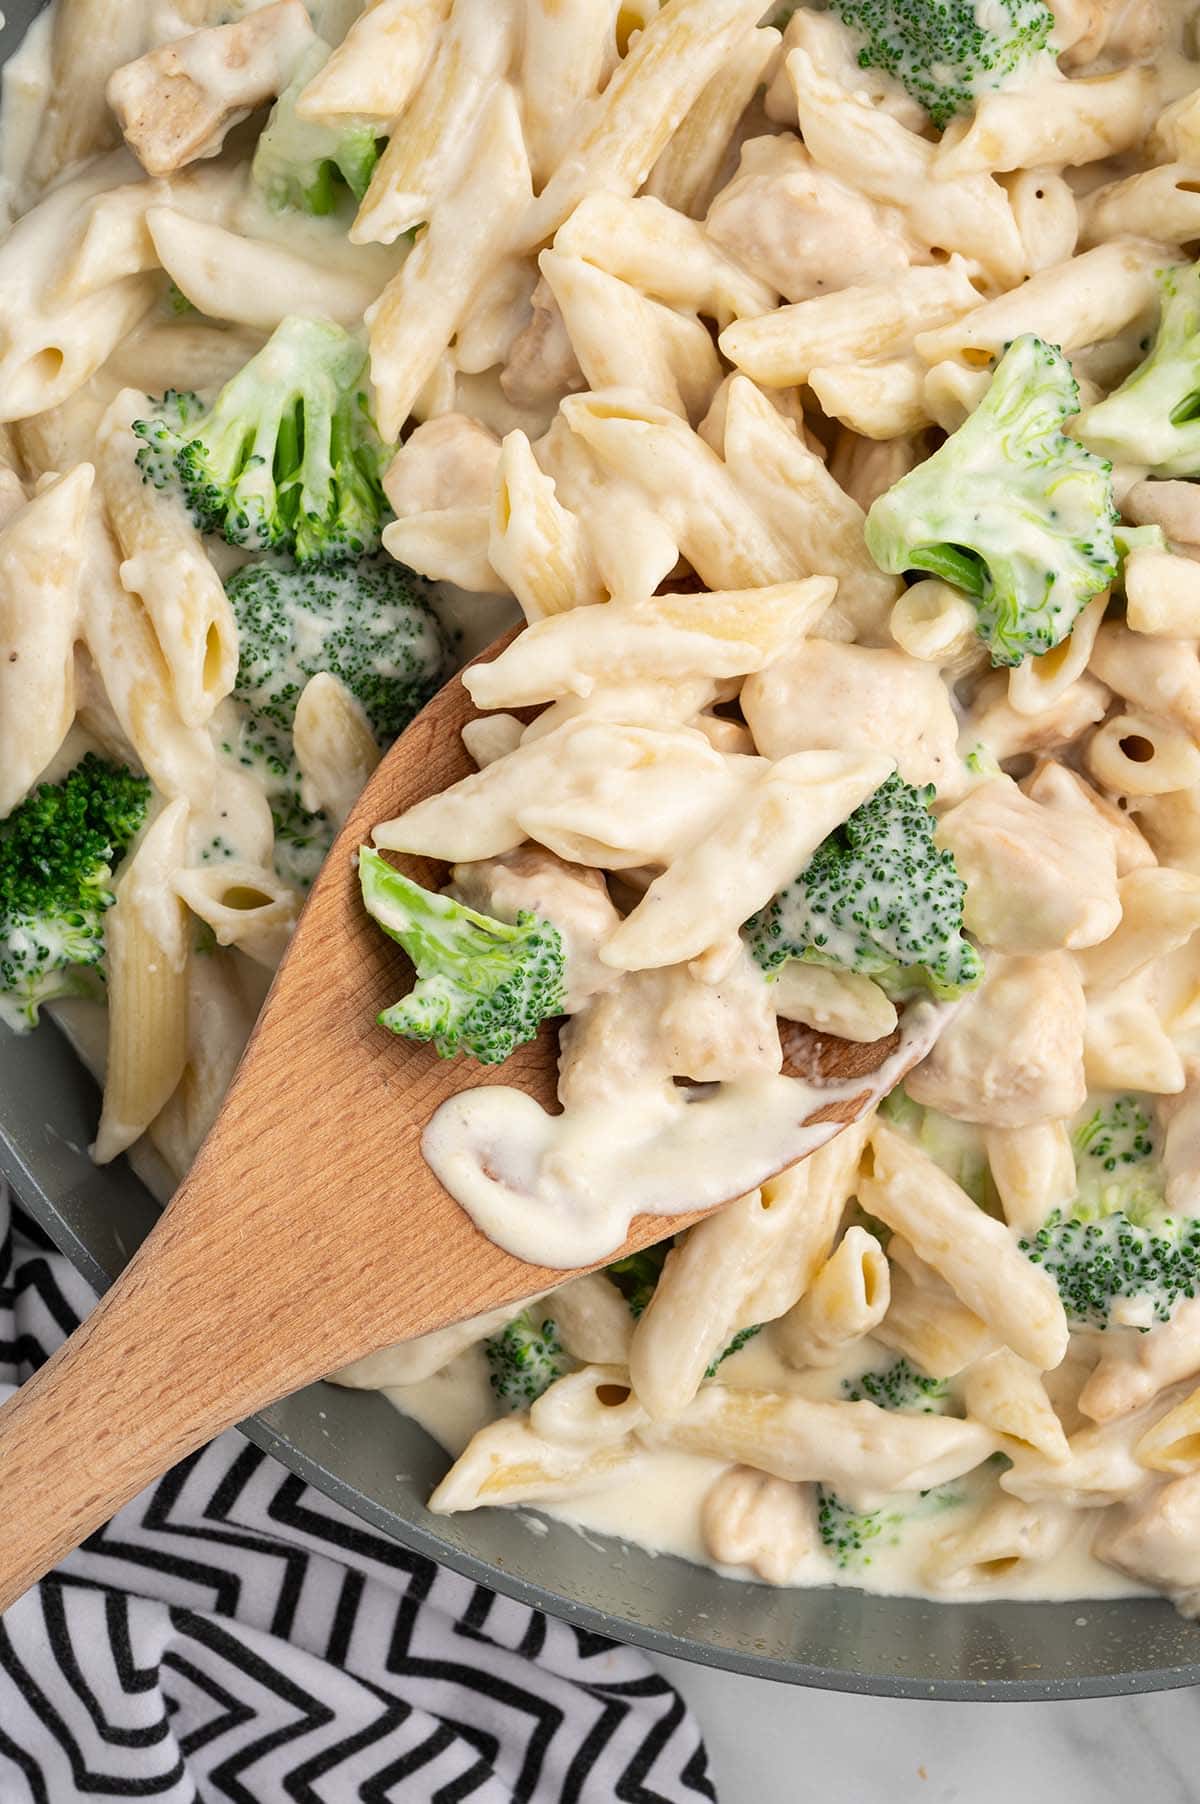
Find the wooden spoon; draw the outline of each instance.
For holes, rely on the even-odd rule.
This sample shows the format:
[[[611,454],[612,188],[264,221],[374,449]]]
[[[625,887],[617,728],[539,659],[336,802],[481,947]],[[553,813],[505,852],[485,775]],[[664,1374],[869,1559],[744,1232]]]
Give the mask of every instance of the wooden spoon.
[[[477,713],[456,676],[415,720],[374,774],[326,860],[216,1124],[159,1223],[85,1323],[0,1412],[0,1610],[153,1479],[214,1435],[295,1389],[368,1353],[561,1283],[563,1272],[524,1263],[486,1239],[435,1179],[421,1156],[421,1131],[441,1102],[468,1084],[518,1085],[547,1106],[555,1102],[557,1035],[549,1028],[498,1068],[445,1060],[378,1027],[374,1016],[412,985],[409,963],[363,909],[353,855],[375,826],[471,772],[460,728]],[[895,1048],[896,1038],[870,1046],[792,1036],[788,1060],[825,1079],[863,1076],[862,1088],[810,1117],[840,1125],[859,1116],[877,1097],[870,1075]],[[708,1212],[636,1219],[622,1251],[632,1252],[689,1226]],[[444,870],[423,859],[395,861],[427,886],[443,881]]]

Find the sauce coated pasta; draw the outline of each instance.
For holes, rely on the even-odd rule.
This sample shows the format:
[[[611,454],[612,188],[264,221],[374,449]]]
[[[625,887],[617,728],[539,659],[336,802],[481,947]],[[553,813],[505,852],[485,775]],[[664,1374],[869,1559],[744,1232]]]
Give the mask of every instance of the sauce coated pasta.
[[[1155,1589],[1200,1610],[1200,158],[1198,18],[1175,0],[964,3],[658,0],[127,0],[56,0],[6,70],[0,280],[0,1018],[21,1033],[50,1011],[104,1077],[95,1157],[125,1153],[168,1188],[205,1135],[331,839],[386,748],[454,667],[519,620],[525,630],[468,677],[472,776],[376,829],[359,862],[365,906],[410,955],[416,978],[376,1027],[491,1065],[539,1032],[559,1034],[559,1115],[501,1084],[465,1089],[425,1127],[426,1159],[487,1234],[564,1277],[549,1294],[364,1359],[334,1381],[382,1390],[453,1456],[433,1510],[528,1504],[771,1584],[845,1584],[945,1598],[1087,1596]],[[825,1037],[870,1047],[893,1087],[879,1107],[791,1165]],[[611,1263],[636,1212],[691,1211],[735,1196],[722,1210],[652,1250]],[[440,891],[402,878],[388,852],[442,861]]]

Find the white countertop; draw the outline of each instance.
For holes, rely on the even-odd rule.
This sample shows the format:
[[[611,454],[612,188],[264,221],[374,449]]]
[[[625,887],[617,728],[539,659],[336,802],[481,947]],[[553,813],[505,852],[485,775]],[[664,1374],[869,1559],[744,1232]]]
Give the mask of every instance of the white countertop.
[[[962,1704],[859,1697],[780,1685],[660,1658],[654,1663],[678,1686],[698,1717],[707,1741],[720,1804],[1195,1804],[1200,1796],[1200,1690],[1188,1689],[1135,1697],[1070,1703]]]

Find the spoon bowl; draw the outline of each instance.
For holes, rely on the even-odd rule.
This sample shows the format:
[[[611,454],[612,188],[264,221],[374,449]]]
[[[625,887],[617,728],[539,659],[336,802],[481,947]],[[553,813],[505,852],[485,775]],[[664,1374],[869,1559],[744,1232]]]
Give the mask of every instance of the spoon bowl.
[[[557,1034],[549,1027],[498,1068],[438,1059],[432,1048],[397,1038],[376,1024],[376,1015],[410,986],[412,967],[362,907],[354,856],[377,823],[452,785],[473,770],[460,730],[477,713],[457,675],[413,722],[375,771],[327,857],[214,1128],[158,1224],[86,1323],[0,1411],[0,1459],[5,1507],[0,1523],[0,1610],[156,1476],[220,1431],[310,1381],[379,1349],[540,1292],[563,1280],[563,1268],[528,1264],[488,1240],[435,1178],[420,1151],[423,1129],[442,1102],[471,1085],[512,1084],[549,1109],[556,1096]],[[789,1035],[787,1069],[842,1083],[835,1098],[798,1116],[797,1130],[827,1122],[830,1134],[871,1107],[931,1046],[939,1022],[869,1048],[804,1033]],[[713,1211],[636,1217],[621,1254],[651,1245]],[[428,860],[391,855],[398,868],[428,887],[444,882],[444,869]],[[480,655],[497,656],[508,636]]]

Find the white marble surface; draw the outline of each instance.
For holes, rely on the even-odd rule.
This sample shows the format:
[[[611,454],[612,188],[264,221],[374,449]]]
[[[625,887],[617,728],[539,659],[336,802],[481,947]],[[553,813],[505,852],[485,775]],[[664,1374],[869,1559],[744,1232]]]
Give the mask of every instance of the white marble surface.
[[[788,1687],[661,1658],[655,1663],[683,1692],[704,1728],[721,1804],[1196,1804],[1200,1797],[1200,1690],[1181,1690],[1132,1698],[1049,1704],[980,1705],[867,1698]]]

